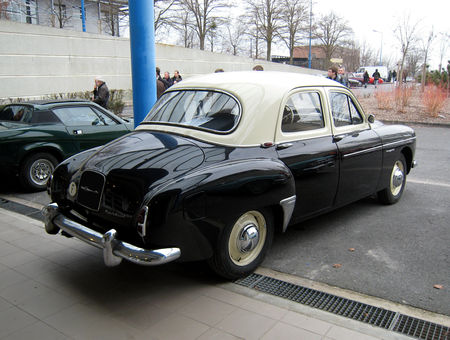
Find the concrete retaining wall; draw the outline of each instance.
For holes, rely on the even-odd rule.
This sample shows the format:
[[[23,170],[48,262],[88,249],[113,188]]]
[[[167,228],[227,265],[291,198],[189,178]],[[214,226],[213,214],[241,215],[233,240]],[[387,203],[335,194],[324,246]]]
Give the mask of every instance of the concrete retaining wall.
[[[0,19],[0,99],[38,97],[58,93],[66,93],[93,90],[93,80],[96,75],[101,75],[105,78],[110,89],[132,89],[129,39],[65,30],[49,27],[18,23]],[[172,75],[174,70],[179,70],[183,77],[214,72],[218,68],[222,68],[226,71],[250,70],[258,63],[266,70],[318,74],[324,72],[247,58],[220,54],[168,45],[156,44],[156,65],[160,67],[162,72],[167,71]]]

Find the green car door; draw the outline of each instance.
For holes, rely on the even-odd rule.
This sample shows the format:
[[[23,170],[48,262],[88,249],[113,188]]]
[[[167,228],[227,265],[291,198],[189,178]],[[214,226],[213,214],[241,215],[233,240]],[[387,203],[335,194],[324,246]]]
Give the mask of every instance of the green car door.
[[[129,131],[126,125],[110,116],[108,114],[95,107],[87,105],[83,106],[68,106],[59,108],[55,108],[52,110],[65,125],[68,133],[73,137],[74,141],[79,148],[79,151],[83,151],[97,146],[105,144],[110,141],[123,135]]]

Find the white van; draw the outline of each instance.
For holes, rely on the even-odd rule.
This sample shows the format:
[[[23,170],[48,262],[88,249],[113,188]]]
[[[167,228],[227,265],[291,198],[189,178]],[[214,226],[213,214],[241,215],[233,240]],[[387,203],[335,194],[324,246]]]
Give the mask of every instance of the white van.
[[[380,75],[381,77],[385,82],[388,78],[388,71],[386,66],[361,66],[357,71],[357,76],[362,77],[366,69],[370,77],[372,77],[372,75],[375,71],[377,68]]]

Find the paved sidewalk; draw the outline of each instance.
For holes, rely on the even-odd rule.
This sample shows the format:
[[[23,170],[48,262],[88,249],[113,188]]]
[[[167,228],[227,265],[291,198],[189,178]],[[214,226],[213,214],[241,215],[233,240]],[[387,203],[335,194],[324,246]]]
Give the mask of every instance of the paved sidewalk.
[[[159,267],[142,267],[126,263],[114,268],[107,268],[103,265],[101,251],[74,239],[46,234],[41,222],[0,208],[0,339],[184,339],[330,339],[412,339],[402,335],[254,291],[216,278],[201,264],[171,264]]]

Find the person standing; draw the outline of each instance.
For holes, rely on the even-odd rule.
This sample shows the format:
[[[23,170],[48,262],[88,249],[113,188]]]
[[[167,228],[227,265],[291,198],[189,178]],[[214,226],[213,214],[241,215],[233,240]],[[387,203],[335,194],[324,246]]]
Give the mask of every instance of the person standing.
[[[370,77],[367,70],[366,70],[363,75],[363,79],[364,87],[367,88],[367,84],[369,83]]]
[[[107,109],[107,105],[109,98],[110,95],[109,90],[103,77],[97,76],[95,79],[95,84],[93,94],[94,94],[93,101],[94,102],[106,109]]]
[[[160,71],[159,67],[156,67],[156,81],[157,95],[157,99],[159,99],[164,92],[166,88],[165,87],[164,83],[160,75]]]
[[[168,73],[167,70],[164,74],[164,76],[162,80],[165,86],[165,89],[167,89],[173,85],[172,79],[170,77],[169,71]]]
[[[376,88],[380,78],[380,72],[379,74],[378,69],[376,69],[374,73],[372,75],[373,79],[374,77],[374,82],[375,88]]]
[[[178,83],[183,80],[182,79],[181,75],[180,75],[178,70],[175,70],[174,72],[174,76],[172,78],[172,83],[174,84]]]
[[[345,68],[341,66],[338,70],[338,75],[340,79],[339,79],[341,83],[342,84],[347,87],[348,85],[348,79],[345,70]]]
[[[335,81],[341,83],[341,82],[340,78],[338,74],[338,70],[336,66],[331,66],[328,70],[328,74],[327,78]]]

